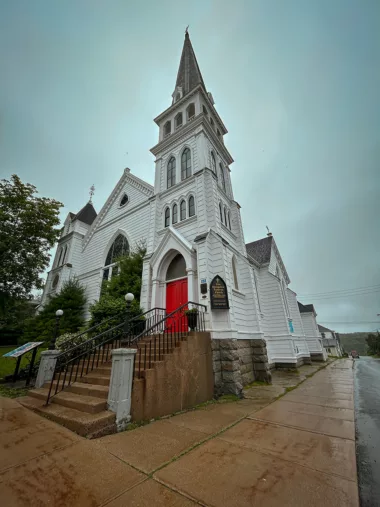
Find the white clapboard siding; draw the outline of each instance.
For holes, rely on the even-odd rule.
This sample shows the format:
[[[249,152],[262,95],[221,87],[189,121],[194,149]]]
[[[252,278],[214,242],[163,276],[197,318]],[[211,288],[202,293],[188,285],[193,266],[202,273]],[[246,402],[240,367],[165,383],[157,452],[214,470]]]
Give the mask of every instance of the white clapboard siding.
[[[277,278],[270,274],[265,267],[259,270],[260,286],[260,300],[264,317],[263,321],[265,333],[268,335],[280,335],[289,333],[289,329],[279,282]]]

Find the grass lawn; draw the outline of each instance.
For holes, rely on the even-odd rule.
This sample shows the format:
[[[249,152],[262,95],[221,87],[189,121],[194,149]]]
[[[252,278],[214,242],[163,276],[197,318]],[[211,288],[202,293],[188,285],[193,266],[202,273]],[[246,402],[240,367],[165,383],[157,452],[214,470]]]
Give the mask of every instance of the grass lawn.
[[[7,358],[1,357],[5,354],[17,348],[17,346],[4,346],[0,348],[0,379],[8,375],[13,373],[15,369],[17,361],[17,358]],[[28,365],[33,351],[25,354],[22,358],[20,368],[24,367]],[[36,361],[38,360],[42,351],[47,349],[40,346],[37,352]]]

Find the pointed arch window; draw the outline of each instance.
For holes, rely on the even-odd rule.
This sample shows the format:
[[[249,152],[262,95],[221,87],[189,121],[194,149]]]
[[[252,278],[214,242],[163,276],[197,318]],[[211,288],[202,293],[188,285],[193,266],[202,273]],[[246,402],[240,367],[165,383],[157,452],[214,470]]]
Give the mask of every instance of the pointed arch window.
[[[224,223],[226,226],[226,228],[228,224],[227,223],[227,214],[226,207],[224,207]]]
[[[175,127],[176,129],[180,128],[183,124],[183,116],[182,112],[179,112],[175,117]]]
[[[125,236],[121,234],[119,234],[114,241],[109,249],[105,262],[105,266],[103,270],[103,280],[109,280],[114,275],[118,273],[118,267],[116,263],[119,257],[129,254],[129,244]]]
[[[203,113],[207,116],[208,114],[207,107],[206,109],[205,105],[202,105],[202,109]]]
[[[121,234],[119,234],[111,246],[106,257],[105,266],[108,266],[115,263],[119,257],[125,255],[129,253],[129,244],[125,236]]]
[[[221,185],[224,192],[226,192],[225,178],[224,171],[222,164],[221,163],[219,164],[221,180]]]
[[[171,134],[171,122],[169,119],[164,125],[164,138],[165,138]]]
[[[222,207],[221,203],[219,203],[220,219],[223,224],[223,214]]]
[[[211,150],[211,168],[215,175],[217,176],[216,165],[216,161],[214,153]]]
[[[193,196],[190,196],[188,204],[189,208],[189,217],[191,217],[195,215],[195,200]]]
[[[237,275],[236,262],[234,257],[232,257],[232,268],[233,276],[234,288],[237,290],[239,290],[238,277]]]
[[[190,177],[191,175],[191,156],[190,149],[186,147],[182,154],[181,159],[181,179],[184,180]]]
[[[164,222],[165,227],[169,227],[170,223],[170,210],[171,209],[167,208],[165,210],[165,224]]]
[[[172,156],[169,161],[168,163],[167,170],[167,188],[170,188],[175,185],[176,181],[176,160],[174,156]]]
[[[195,105],[196,104],[192,103],[187,107],[186,114],[187,112],[187,119],[188,121],[192,120],[195,116]]]
[[[212,117],[210,117],[210,123],[214,130],[215,125],[214,121]]]
[[[61,265],[61,263],[63,252],[64,251],[63,247],[61,247],[59,253],[57,265],[57,267]]]
[[[172,210],[172,223],[175,224],[177,223],[178,219],[178,208],[177,204],[174,204]]]
[[[231,226],[230,213],[229,211],[228,214],[228,225],[230,230],[232,230]]]
[[[185,200],[182,200],[180,204],[180,219],[181,221],[186,219],[186,204]]]

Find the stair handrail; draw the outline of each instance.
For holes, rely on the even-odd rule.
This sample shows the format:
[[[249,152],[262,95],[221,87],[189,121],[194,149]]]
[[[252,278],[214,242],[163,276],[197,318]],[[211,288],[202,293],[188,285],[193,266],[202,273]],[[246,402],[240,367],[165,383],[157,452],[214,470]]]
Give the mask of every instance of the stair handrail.
[[[189,302],[185,303],[179,307],[169,314],[168,314],[162,319],[146,330],[141,333],[128,343],[132,344],[139,341],[142,337],[146,335],[151,333],[154,329],[162,324],[177,313],[182,310],[189,307],[188,306],[188,305],[192,305],[196,307],[203,308],[206,313],[207,311],[207,306],[199,303],[191,302],[193,301],[187,301]]]
[[[74,366],[76,361],[83,359],[83,364],[87,357],[88,361],[85,375],[94,369],[95,361],[95,355],[92,359],[92,364],[90,368],[91,352],[99,350],[95,368],[99,364],[101,348],[103,348],[102,358],[101,363],[109,360],[109,349],[104,353],[104,345],[111,343],[113,349],[116,343],[120,347],[122,338],[129,339],[134,329],[141,325],[141,314],[131,319],[121,323],[90,338],[84,342],[76,345],[65,351],[63,351],[56,356],[56,360],[46,404],[48,404],[50,398],[70,385]],[[58,380],[55,391],[52,396],[51,393],[56,374],[59,373],[59,378],[62,370],[66,371],[61,389],[59,389],[59,380]],[[156,307],[145,312],[144,315],[154,311],[152,319],[156,320],[157,311],[167,311],[162,308]],[[71,364],[71,371],[69,381],[67,385],[65,383],[66,375]],[[74,383],[77,380],[78,370],[73,381]],[[83,377],[84,368],[83,366],[80,376]],[[135,324],[131,326],[131,322]]]
[[[124,316],[126,319],[128,316],[128,311],[123,311],[125,312],[120,313],[102,321],[87,329],[77,334],[65,341],[65,344],[69,343],[75,340],[81,336],[86,334],[115,319]],[[150,312],[154,310],[159,310],[166,311],[164,308],[156,307],[141,313],[138,315],[130,319],[129,322],[133,322],[140,319]],[[84,342],[80,345],[82,345],[86,342]],[[72,349],[68,349],[68,351]]]

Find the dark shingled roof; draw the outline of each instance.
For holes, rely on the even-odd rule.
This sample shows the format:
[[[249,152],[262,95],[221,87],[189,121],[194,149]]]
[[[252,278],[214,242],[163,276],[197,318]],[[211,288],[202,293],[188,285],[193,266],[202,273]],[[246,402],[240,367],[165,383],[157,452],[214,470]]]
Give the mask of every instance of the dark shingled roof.
[[[273,238],[272,236],[268,236],[268,237],[246,244],[247,254],[260,264],[264,264],[270,262],[272,242]]]
[[[318,324],[318,328],[320,332],[335,332],[330,329]]]
[[[97,215],[97,214],[91,202],[88,202],[74,217],[72,220],[78,220],[89,225],[91,225],[95,219]]]
[[[337,340],[335,339],[331,339],[332,338],[328,339],[322,339],[324,347],[336,347],[337,345]]]
[[[303,305],[302,303],[298,302],[298,305],[300,313],[316,313],[314,308],[313,304]]]
[[[183,96],[201,83],[206,90],[204,83],[188,33],[186,31],[185,39],[178,72],[177,77],[176,83],[176,87],[182,87]]]

